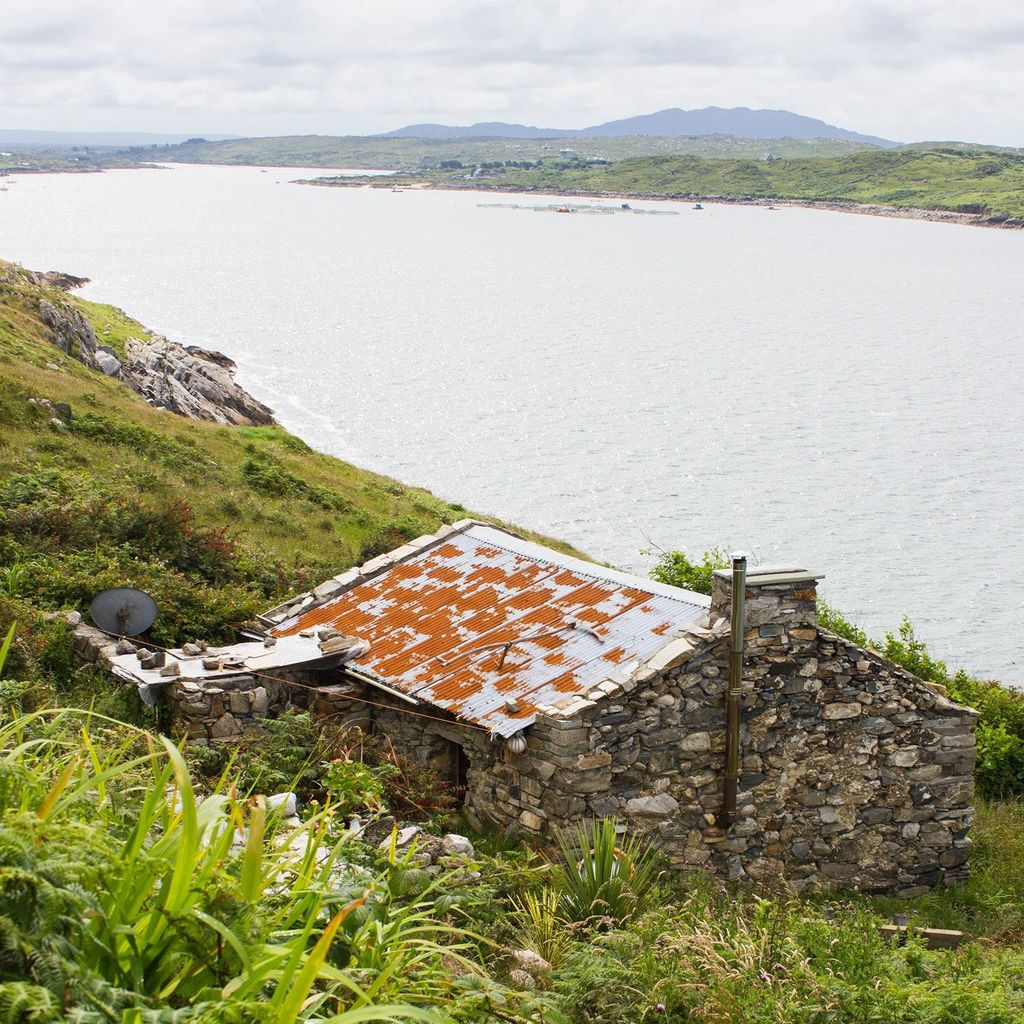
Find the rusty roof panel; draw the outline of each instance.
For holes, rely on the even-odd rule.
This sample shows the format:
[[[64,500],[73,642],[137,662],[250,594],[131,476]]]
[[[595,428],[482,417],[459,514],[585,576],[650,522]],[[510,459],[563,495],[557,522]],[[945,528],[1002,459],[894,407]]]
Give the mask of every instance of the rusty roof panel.
[[[282,623],[274,632],[285,637],[324,624],[369,641],[371,650],[352,666],[391,688],[508,736],[532,722],[538,706],[589,690],[619,668],[645,659],[706,612],[708,598],[585,562],[523,540],[497,528],[475,524],[417,552],[323,604]],[[504,706],[512,698],[520,707],[514,714]]]

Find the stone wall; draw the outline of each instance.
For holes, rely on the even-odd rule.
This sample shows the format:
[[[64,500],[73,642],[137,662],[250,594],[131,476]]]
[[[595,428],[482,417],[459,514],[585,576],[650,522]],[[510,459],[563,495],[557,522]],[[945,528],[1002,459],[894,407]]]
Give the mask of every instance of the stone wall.
[[[508,771],[503,758],[503,743],[499,740],[493,740],[485,730],[468,727],[449,718],[444,711],[426,708],[414,709],[376,689],[368,692],[377,706],[365,708],[362,727],[375,735],[386,737],[398,751],[413,760],[429,764],[443,777],[456,781],[452,776],[452,745],[459,747],[467,763],[465,809],[481,823],[503,827],[511,823],[506,807],[507,787],[504,781]],[[429,713],[437,717],[425,718],[411,712]]]
[[[280,682],[253,675],[230,675],[202,682],[177,679],[160,688],[160,701],[164,710],[164,725],[171,733],[184,735],[189,742],[204,743],[232,738],[261,727],[261,720],[276,717],[289,707],[309,711],[322,718],[356,722],[363,716],[365,705],[354,699],[362,694],[362,686],[349,680],[340,673],[332,672],[326,686],[323,673],[275,670],[273,674]],[[72,612],[66,615],[72,634],[73,651],[80,662],[110,671],[112,658],[119,653],[117,640],[100,630],[81,622],[80,614]],[[120,680],[127,687],[132,683]]]
[[[578,816],[616,816],[645,831],[677,867],[705,864],[735,880],[785,878],[794,889],[855,888],[917,894],[966,876],[973,794],[975,712],[951,703],[939,688],[930,686],[885,659],[817,628],[812,581],[795,586],[748,589],[748,627],[740,754],[741,772],[737,822],[726,831],[716,824],[722,804],[729,643],[724,620],[704,640],[694,635],[672,664],[641,684],[632,681],[601,701],[587,701],[576,713],[539,721],[530,733],[530,761],[518,773],[543,784],[539,796],[517,818],[532,831],[546,832]],[[727,584],[720,585],[712,609],[728,607]]]
[[[949,702],[941,688],[923,682],[882,657],[818,628],[813,577],[806,574],[786,584],[751,577],[746,595],[747,621],[737,821],[727,829],[719,828],[725,755],[725,703],[729,655],[728,619],[729,577],[716,578],[709,629],[692,628],[643,663],[633,662],[586,694],[571,695],[559,706],[543,708],[527,731],[527,751],[516,757],[503,740],[456,722],[440,710],[410,706],[339,673],[332,684],[312,691],[241,676],[212,685],[178,681],[167,687],[172,723],[198,743],[228,740],[291,705],[387,736],[401,753],[447,771],[455,743],[468,760],[466,808],[483,822],[545,835],[583,818],[616,817],[649,837],[679,869],[703,864],[734,880],[786,880],[797,892],[831,888],[885,890],[911,896],[966,877],[973,796],[976,712]],[[108,637],[81,625],[76,630],[76,649],[100,663],[112,650]]]

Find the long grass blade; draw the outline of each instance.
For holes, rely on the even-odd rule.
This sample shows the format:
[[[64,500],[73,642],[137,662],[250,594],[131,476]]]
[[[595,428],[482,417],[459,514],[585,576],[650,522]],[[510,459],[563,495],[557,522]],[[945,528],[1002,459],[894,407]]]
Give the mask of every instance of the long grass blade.
[[[338,930],[350,912],[365,902],[366,897],[363,896],[342,908],[332,919],[286,991],[286,996],[281,1004],[278,1019],[281,1024],[290,1024],[295,1021],[306,1000]]]
[[[16,625],[12,624],[9,629],[4,640],[0,646],[0,674],[2,674],[9,652],[13,643],[15,633]]]
[[[261,884],[266,816],[266,803],[261,795],[251,802],[248,820],[248,836],[242,861],[240,883],[240,893],[243,900],[251,901],[259,894]]]

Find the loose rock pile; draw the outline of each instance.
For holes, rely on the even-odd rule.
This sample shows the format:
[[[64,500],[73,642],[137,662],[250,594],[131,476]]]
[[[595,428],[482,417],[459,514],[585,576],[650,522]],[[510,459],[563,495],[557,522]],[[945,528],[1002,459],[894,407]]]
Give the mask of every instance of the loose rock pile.
[[[456,833],[449,833],[441,837],[425,832],[420,825],[409,825],[398,830],[395,839],[396,850],[409,855],[411,863],[425,870],[429,876],[456,869],[456,874],[450,876],[448,880],[451,885],[466,884],[480,879],[481,873],[474,868],[475,850],[469,839]],[[391,848],[392,836],[390,832],[378,843],[378,849],[385,853]]]

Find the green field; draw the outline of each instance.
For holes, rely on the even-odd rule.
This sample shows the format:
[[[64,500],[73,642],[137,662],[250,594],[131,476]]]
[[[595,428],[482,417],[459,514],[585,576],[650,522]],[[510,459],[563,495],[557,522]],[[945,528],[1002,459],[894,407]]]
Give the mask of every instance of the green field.
[[[294,136],[189,143],[134,151],[138,157],[149,160],[246,165],[335,167],[404,170],[437,169],[442,161],[456,160],[470,167],[483,162],[504,161],[532,161],[557,158],[561,150],[571,149],[586,159],[618,160],[634,156],[688,154],[703,156],[759,159],[768,154],[788,157],[847,154],[874,147],[840,140],[757,140],[715,135],[696,137],[648,136],[547,139],[472,139],[436,140],[401,138]]]
[[[487,169],[483,175],[468,182],[463,173],[445,172],[395,179],[394,183],[424,181],[462,187],[591,194],[627,194],[689,198],[786,199],[816,202],[845,202],[1005,216],[1017,219],[1024,217],[1024,155],[1018,153],[905,149],[864,152],[842,157],[765,161],[709,159],[694,157],[651,157],[622,160],[607,166],[586,166],[578,162],[547,161],[539,167]]]

